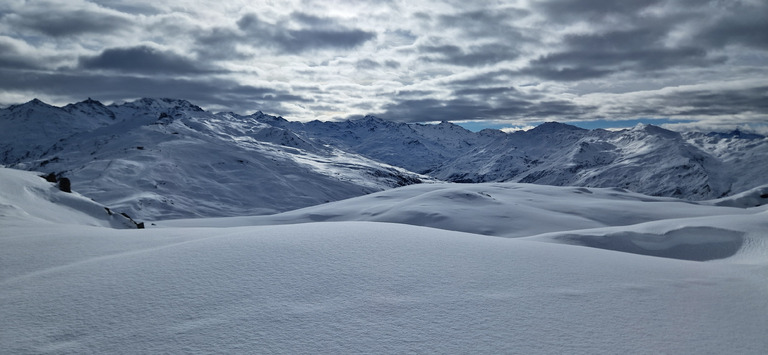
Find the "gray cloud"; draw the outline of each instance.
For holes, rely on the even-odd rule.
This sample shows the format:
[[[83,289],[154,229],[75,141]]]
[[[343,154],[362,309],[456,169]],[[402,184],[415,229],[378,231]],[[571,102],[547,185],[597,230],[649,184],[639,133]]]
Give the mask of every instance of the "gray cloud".
[[[564,38],[566,49],[562,51],[548,54],[531,61],[530,66],[521,72],[549,80],[570,81],[604,77],[616,72],[635,71],[641,72],[662,70],[677,67],[704,67],[724,62],[725,56],[708,57],[705,48],[686,46],[668,48],[663,42],[667,32],[659,29],[636,29],[585,35],[569,35]]]
[[[290,18],[310,27],[298,29],[291,29],[263,21],[255,14],[249,14],[244,16],[237,21],[238,28],[247,34],[246,38],[256,41],[257,43],[273,47],[285,53],[299,53],[310,50],[319,49],[346,49],[355,47],[375,37],[375,33],[356,29],[351,29],[343,26],[336,21],[331,19],[313,16],[301,13],[294,13]]]
[[[729,44],[738,44],[765,50],[768,49],[768,3],[763,1],[749,4],[738,2],[736,9],[724,9],[725,14],[715,23],[696,35],[695,39],[700,43],[717,47],[723,47]]]
[[[22,54],[15,44],[10,41],[5,40],[5,38],[0,37],[0,68],[21,69],[32,69],[41,67],[37,64],[37,59]]]
[[[514,48],[500,44],[488,44],[486,45],[479,45],[469,46],[466,50],[454,45],[441,45],[437,46],[423,45],[417,47],[422,54],[422,59],[426,61],[432,61],[462,66],[481,66],[488,65],[516,58],[518,54]]]
[[[446,120],[501,120],[506,119],[539,121],[543,118],[557,117],[562,120],[583,118],[596,110],[594,106],[580,105],[564,100],[554,100],[542,99],[540,95],[523,93],[510,86],[498,87],[458,87],[452,91],[451,99],[439,99],[428,97],[435,93],[424,91],[400,92],[395,101],[384,106],[384,111],[377,114],[382,117],[395,120],[409,122],[437,121]]]
[[[446,30],[457,29],[466,37],[474,39],[490,37],[493,38],[502,38],[508,43],[520,42],[528,40],[521,30],[513,24],[529,15],[530,11],[523,9],[507,7],[509,8],[502,8],[462,11],[451,14],[443,14],[438,17],[438,23],[441,28],[445,28]]]
[[[84,69],[101,69],[112,70],[127,73],[160,74],[199,74],[211,71],[201,68],[191,60],[174,53],[166,51],[162,51],[148,46],[136,46],[138,47],[120,48],[113,48],[107,49],[98,55],[87,57],[81,57],[79,61],[80,67]]]
[[[21,13],[8,14],[2,17],[2,20],[19,29],[26,29],[53,37],[63,37],[74,36],[89,33],[95,33],[100,34],[118,31],[131,25],[130,21],[124,16],[106,11],[98,11],[86,9],[77,9],[69,10],[63,4],[64,8],[58,9],[36,7]]]
[[[758,86],[739,89],[709,90],[694,90],[669,93],[652,97],[653,100],[661,101],[659,105],[640,107],[630,107],[616,108],[616,114],[627,115],[639,111],[649,116],[662,117],[718,116],[728,116],[744,114],[757,115],[768,115],[768,86]],[[763,120],[765,124],[768,120]]]
[[[662,0],[640,0],[622,1],[600,0],[583,1],[579,0],[549,0],[551,1],[535,2],[534,7],[544,13],[550,22],[559,22],[584,21],[589,22],[598,21],[602,21],[611,16],[634,17],[640,11],[662,2]]]
[[[236,28],[220,26],[212,28],[197,36],[197,42],[196,51],[203,57],[214,59],[245,59],[252,56],[240,50],[237,46],[248,46],[258,50],[268,49],[284,54],[301,54],[305,52],[316,50],[342,50],[356,47],[374,38],[376,33],[347,27],[330,18],[314,16],[299,12],[294,12],[290,17],[275,23],[266,22],[257,15],[252,13],[244,15],[236,21]],[[292,29],[287,25],[293,21],[305,27]]]

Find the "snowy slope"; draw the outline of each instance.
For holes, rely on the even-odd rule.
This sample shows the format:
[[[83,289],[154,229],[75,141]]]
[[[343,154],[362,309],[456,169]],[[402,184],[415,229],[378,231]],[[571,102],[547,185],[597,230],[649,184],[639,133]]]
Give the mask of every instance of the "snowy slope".
[[[254,119],[225,114],[213,115],[183,100],[159,99],[142,99],[134,102],[106,107],[87,101],[61,108],[46,106],[34,102],[23,105],[32,107],[24,111],[24,121],[16,116],[3,121],[8,126],[2,133],[7,156],[21,156],[25,158],[6,160],[8,166],[61,173],[71,179],[73,189],[102,203],[124,211],[141,220],[202,216],[218,216],[273,213],[356,196],[389,188],[420,182],[422,177],[399,168],[305,140],[289,131],[260,123]],[[28,122],[26,115],[55,126],[70,121],[79,123],[73,127],[36,131]],[[100,110],[108,110],[115,118],[99,114]],[[12,133],[25,130],[30,134],[16,135]],[[32,146],[27,141],[42,142]],[[11,108],[14,115],[20,108]]]
[[[601,200],[606,227],[584,230],[576,219],[571,230],[519,239],[501,238],[400,224],[373,222],[321,222],[274,226],[228,226],[220,218],[218,227],[169,227],[130,231],[74,224],[38,223],[36,217],[21,214],[0,216],[0,346],[7,353],[477,353],[574,354],[657,353],[691,354],[712,353],[764,354],[768,346],[768,283],[768,245],[764,231],[768,228],[766,207],[739,208],[696,205],[617,191],[589,189],[597,198],[583,200],[586,211]],[[496,199],[529,196],[531,205],[547,206],[561,199],[574,206],[587,191],[540,186],[506,196],[494,188],[520,184],[443,185],[429,193],[422,185],[379,194],[411,192],[418,201],[442,202],[422,208],[448,217],[459,211],[468,225],[488,210],[460,210],[461,206],[475,198],[476,190],[459,191],[452,188],[484,186]],[[717,255],[717,260],[706,262],[683,260],[680,246],[721,249],[722,240],[740,245]],[[0,178],[15,180],[22,191],[45,181],[31,174],[0,169]],[[29,193],[4,196],[3,209],[22,210],[39,205]],[[620,210],[640,211],[649,209],[643,220],[665,212],[678,215],[632,225]],[[564,215],[543,207],[536,218],[518,221],[521,228],[549,219],[560,220]],[[671,253],[662,259],[624,248],[629,245]],[[50,216],[65,214],[72,206],[65,205],[47,210]],[[598,243],[607,238],[625,241],[606,248]],[[341,202],[336,204],[339,216],[350,212]]]
[[[60,190],[55,183],[48,182],[33,172],[22,171],[13,169],[0,168],[0,222],[0,226],[7,227],[12,225],[27,226],[31,224],[38,225],[78,225],[120,228],[137,228],[136,222],[116,211],[100,205],[76,192],[66,193]]]
[[[474,146],[490,143],[496,136],[491,133],[476,134],[449,122],[442,122],[438,124],[408,124],[389,121],[373,116],[366,116],[361,119],[338,122],[328,122],[314,121],[306,123],[292,122],[258,113],[256,119],[267,124],[283,128],[287,128],[301,135],[322,143],[332,145],[341,149],[355,152],[373,159],[421,173],[427,173],[444,162],[462,155],[466,150]],[[496,131],[499,135],[504,133]]]

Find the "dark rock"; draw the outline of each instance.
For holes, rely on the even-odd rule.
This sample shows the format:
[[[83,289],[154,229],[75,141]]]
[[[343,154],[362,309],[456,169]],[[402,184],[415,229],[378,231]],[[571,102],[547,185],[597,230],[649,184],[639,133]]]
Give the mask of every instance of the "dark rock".
[[[70,179],[66,178],[67,177],[63,177],[58,180],[58,186],[60,190],[64,192],[71,193],[71,184]]]
[[[46,175],[42,175],[41,177],[47,181],[52,183],[56,183],[57,181],[56,174],[52,172]]]

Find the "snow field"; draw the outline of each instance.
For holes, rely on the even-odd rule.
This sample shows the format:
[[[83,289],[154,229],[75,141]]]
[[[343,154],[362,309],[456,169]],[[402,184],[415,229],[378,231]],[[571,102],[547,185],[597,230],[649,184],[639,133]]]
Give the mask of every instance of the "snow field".
[[[63,193],[33,173],[0,168],[0,339],[1,351],[14,354],[193,353],[428,353],[613,354],[617,353],[680,354],[723,353],[764,354],[768,348],[768,206],[742,208],[712,205],[760,201],[762,190],[724,200],[698,204],[607,189],[565,188],[519,184],[441,184],[412,186],[272,216],[165,221],[144,230],[113,230],[108,214],[91,213],[104,208],[80,195]],[[701,250],[717,257],[707,262],[684,260],[689,255],[702,255]],[[462,228],[476,233],[453,231],[449,228]]]
[[[590,248],[488,237],[413,226],[364,222],[339,222],[298,225],[226,228],[174,228],[137,231],[118,231],[107,229],[61,228],[56,235],[44,230],[24,232],[15,227],[2,233],[26,233],[3,251],[4,269],[12,271],[2,279],[0,314],[8,326],[0,334],[0,344],[13,353],[150,353],[166,352],[353,353],[431,352],[436,353],[760,353],[767,348],[765,267],[718,263],[704,263],[642,256]],[[40,253],[56,248],[56,255],[81,254],[79,258],[56,261],[34,270],[15,270],[20,251]]]

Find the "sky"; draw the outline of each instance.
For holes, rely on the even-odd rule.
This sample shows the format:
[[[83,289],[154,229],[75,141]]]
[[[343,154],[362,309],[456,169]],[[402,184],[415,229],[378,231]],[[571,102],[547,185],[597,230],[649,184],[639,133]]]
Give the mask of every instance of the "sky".
[[[244,114],[260,111],[299,121],[349,119],[369,114],[399,122],[453,121],[474,128],[522,128],[548,121],[572,122],[591,127],[617,127],[648,121],[670,128],[768,130],[768,2],[763,0],[501,1],[392,1],[336,0],[316,1],[92,0],[3,0],[0,4],[0,106],[39,99],[57,106],[92,98],[106,103],[128,101],[143,97],[184,98],[210,111],[231,111]]]

